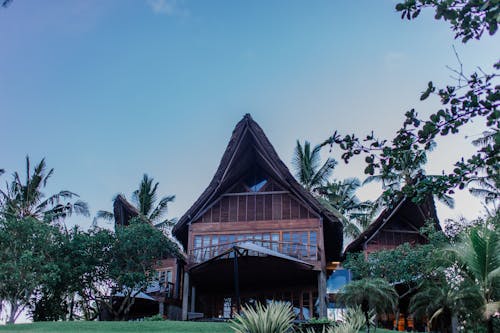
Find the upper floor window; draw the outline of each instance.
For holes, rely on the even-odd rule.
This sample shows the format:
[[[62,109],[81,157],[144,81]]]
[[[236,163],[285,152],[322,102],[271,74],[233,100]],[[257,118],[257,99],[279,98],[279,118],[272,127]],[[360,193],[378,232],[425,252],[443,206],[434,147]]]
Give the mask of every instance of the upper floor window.
[[[258,192],[267,184],[268,180],[261,170],[255,169],[253,169],[244,180],[244,183],[250,192]]]

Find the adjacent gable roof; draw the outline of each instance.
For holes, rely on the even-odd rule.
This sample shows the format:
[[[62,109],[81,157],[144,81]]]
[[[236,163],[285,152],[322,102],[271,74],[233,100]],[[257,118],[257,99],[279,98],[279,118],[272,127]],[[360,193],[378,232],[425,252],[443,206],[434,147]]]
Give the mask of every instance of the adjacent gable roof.
[[[344,253],[362,251],[365,244],[371,240],[375,235],[383,229],[385,225],[404,210],[410,211],[418,223],[412,224],[412,227],[421,228],[427,220],[432,219],[434,220],[436,228],[441,229],[435,208],[433,196],[429,196],[423,203],[417,204],[405,196],[389,207],[385,208],[377,218],[377,219],[370,224],[368,228],[346,247]]]
[[[209,185],[187,212],[181,218],[174,227],[172,232],[183,245],[187,247],[188,225],[198,219],[203,211],[215,200],[237,182],[242,175],[257,163],[262,168],[281,186],[291,193],[322,218],[324,222],[325,242],[327,257],[337,259],[340,255],[342,247],[342,224],[329,210],[324,207],[307,191],[297,182],[280,158],[259,125],[254,121],[250,115],[246,114],[236,126],[216,172]]]
[[[120,226],[125,226],[129,224],[130,219],[139,215],[139,211],[131,204],[121,194],[116,196],[113,205],[113,211],[115,222],[115,226],[122,225]]]

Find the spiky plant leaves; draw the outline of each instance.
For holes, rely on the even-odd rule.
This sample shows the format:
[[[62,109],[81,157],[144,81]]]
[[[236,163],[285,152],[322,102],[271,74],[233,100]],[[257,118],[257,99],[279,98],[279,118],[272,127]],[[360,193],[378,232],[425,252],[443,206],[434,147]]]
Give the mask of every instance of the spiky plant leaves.
[[[230,323],[231,328],[237,333],[283,333],[290,332],[293,326],[294,314],[291,305],[287,303],[273,301],[267,305],[263,305],[259,303],[254,308],[250,306],[243,307],[242,314],[235,317]]]

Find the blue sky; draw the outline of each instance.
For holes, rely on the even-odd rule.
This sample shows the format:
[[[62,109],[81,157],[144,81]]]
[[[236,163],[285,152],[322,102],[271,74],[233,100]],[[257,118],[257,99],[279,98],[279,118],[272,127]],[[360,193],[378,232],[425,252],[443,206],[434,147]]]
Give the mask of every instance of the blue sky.
[[[440,83],[450,82],[448,65],[456,66],[452,45],[456,47],[467,70],[479,65],[488,70],[500,52],[499,39],[488,37],[463,45],[455,39],[447,24],[433,20],[430,11],[414,22],[402,21],[394,9],[396,1],[292,1],[96,0],[51,1],[15,0],[9,8],[0,10],[0,166],[10,172],[24,169],[24,157],[28,154],[34,161],[45,157],[55,173],[48,190],[71,189],[87,201],[92,211],[111,208],[111,199],[117,193],[131,194],[145,171],[160,182],[160,193],[178,196],[170,208],[170,215],[180,217],[206,187],[216,169],[234,126],[245,113],[250,113],[263,128],[283,160],[289,165],[296,139],[320,142],[334,131],[365,133],[373,129],[381,135],[390,137],[402,122],[404,111],[414,107],[423,115],[438,106],[437,101],[419,102],[419,94],[430,80]],[[454,138],[446,138],[430,158],[428,172],[435,173],[449,167],[451,161],[472,151],[464,137],[480,134],[479,126],[474,125]],[[477,215],[480,204],[464,193],[457,195],[457,210],[439,209],[441,218]],[[339,164],[335,177],[364,177],[362,163],[354,162],[347,166]],[[362,197],[373,198],[379,193],[379,187],[371,186],[361,190]],[[91,219],[73,218],[67,222],[88,225]]]

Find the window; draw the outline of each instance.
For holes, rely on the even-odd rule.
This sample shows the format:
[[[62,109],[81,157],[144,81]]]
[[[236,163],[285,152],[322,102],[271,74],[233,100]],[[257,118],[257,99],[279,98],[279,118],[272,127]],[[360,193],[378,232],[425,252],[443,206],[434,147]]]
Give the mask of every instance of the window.
[[[159,284],[160,286],[164,286],[166,281],[166,272],[164,271],[159,271]]]
[[[171,283],[173,282],[172,277],[172,272],[171,270],[167,270],[166,273],[166,281],[167,283]]]
[[[258,192],[263,189],[263,188],[267,183],[267,179],[263,173],[259,170],[254,169],[244,180],[244,183],[250,192]]]

